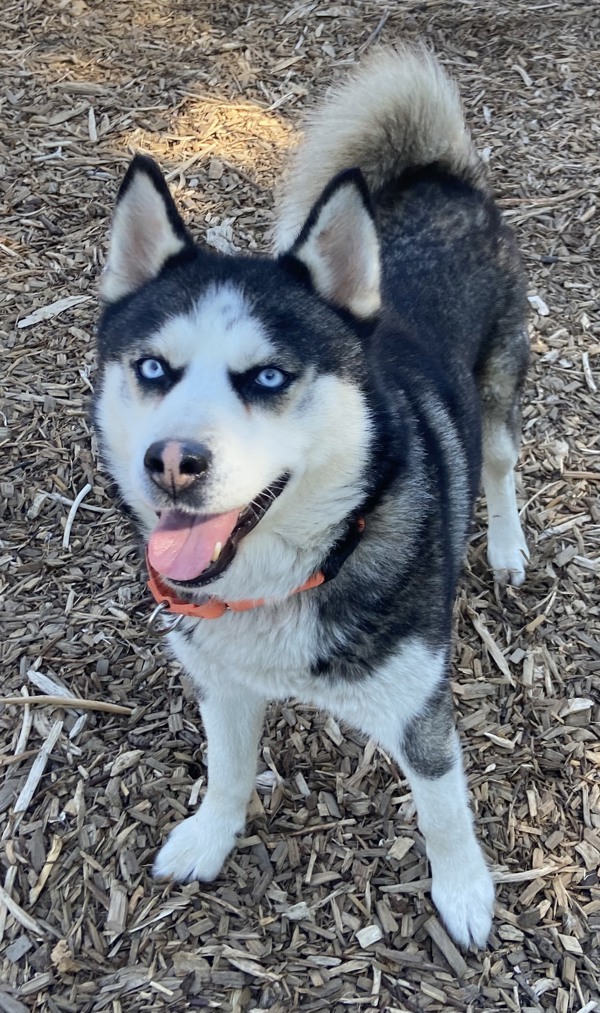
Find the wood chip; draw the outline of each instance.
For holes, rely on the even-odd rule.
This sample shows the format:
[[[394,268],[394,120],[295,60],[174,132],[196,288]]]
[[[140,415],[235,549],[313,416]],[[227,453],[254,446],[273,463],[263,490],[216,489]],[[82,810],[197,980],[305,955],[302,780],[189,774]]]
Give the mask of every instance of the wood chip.
[[[13,810],[15,814],[25,812],[28,808],[45,770],[50,755],[60,736],[63,726],[63,720],[56,720],[52,726],[32,766],[26,781],[15,803]]]
[[[392,858],[401,861],[412,847],[414,846],[414,839],[406,837],[398,837],[393,843],[387,852],[388,858]]]
[[[117,883],[112,883],[110,891],[110,899],[108,911],[106,919],[106,932],[119,934],[124,931],[126,923],[128,908],[127,892],[123,884]]]
[[[91,297],[87,296],[71,296],[56,300],[51,303],[39,308],[17,322],[17,327],[20,329],[27,328],[44,321],[48,320],[57,316],[66,310],[82,304],[89,301]]]
[[[515,685],[514,679],[502,652],[481,620],[474,616],[472,622],[474,627],[495,663],[506,679],[511,685]]]
[[[82,501],[85,497],[91,491],[92,487],[88,482],[80,491],[75,498],[68,514],[63,535],[62,545],[63,549],[68,549],[69,547],[71,529],[78,509]]]
[[[573,954],[579,956],[583,956],[583,951],[579,940],[574,937],[558,933],[558,937],[563,947],[567,953]]]
[[[0,903],[19,924],[29,932],[42,938],[45,934],[44,929],[17,903],[12,898],[8,892],[0,885]]]
[[[435,916],[430,916],[424,924],[424,929],[442,953],[455,974],[460,978],[467,972],[468,968],[466,963],[459,951],[448,935],[446,931]]]
[[[128,715],[132,714],[132,709],[127,707],[97,700],[87,700],[75,697],[71,698],[60,696],[51,696],[39,695],[27,697],[10,697],[0,698],[0,705],[7,706],[17,706],[33,704],[73,708],[83,710],[95,710],[113,714]]]
[[[383,933],[379,925],[374,925],[367,926],[357,931],[356,936],[360,946],[364,949],[383,938]]]
[[[33,907],[37,901],[47,882],[49,877],[53,870],[63,847],[63,839],[56,835],[52,838],[52,843],[43,867],[35,884],[31,889],[29,893],[29,906]]]

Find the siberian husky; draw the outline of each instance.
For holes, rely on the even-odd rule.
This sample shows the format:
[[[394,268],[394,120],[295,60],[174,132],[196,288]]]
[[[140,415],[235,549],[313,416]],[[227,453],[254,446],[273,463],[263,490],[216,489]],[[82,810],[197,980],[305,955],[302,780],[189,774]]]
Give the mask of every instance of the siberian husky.
[[[104,304],[98,339],[100,371],[94,412],[103,455],[147,547],[147,563],[157,601],[181,618],[168,635],[171,649],[195,684],[207,739],[208,789],[198,812],[175,827],[155,858],[154,875],[182,881],[215,879],[244,826],[266,703],[291,697],[327,710],[377,741],[402,766],[412,790],[431,868],[433,900],[452,936],[462,945],[485,945],[491,925],[495,890],[474,832],[449,686],[453,602],[481,475],[488,508],[488,557],[495,580],[521,585],[528,556],[516,506],[514,469],[518,454],[519,400],[528,361],[524,278],[514,242],[490,196],[485,171],[464,124],[457,91],[433,56],[418,48],[378,51],[324,101],[309,123],[279,200],[274,257],[223,256],[193,243],[157,165],[146,157],[134,157],[119,192],[101,293]]]

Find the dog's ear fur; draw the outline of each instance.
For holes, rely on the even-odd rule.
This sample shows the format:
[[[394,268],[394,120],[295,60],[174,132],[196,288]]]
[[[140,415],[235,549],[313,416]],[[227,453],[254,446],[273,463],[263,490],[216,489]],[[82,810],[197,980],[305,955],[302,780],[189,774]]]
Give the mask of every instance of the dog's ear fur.
[[[361,319],[373,317],[381,307],[380,277],[381,273],[379,240],[367,187],[359,170],[353,169],[342,173],[331,181],[312,210],[289,254],[307,268],[314,289],[325,299]]]
[[[163,176],[156,163],[146,156],[137,155],[131,162],[118,194],[113,220],[107,261],[99,286],[100,298],[107,303],[113,303],[137,290],[146,282],[156,277],[168,259],[192,244]]]

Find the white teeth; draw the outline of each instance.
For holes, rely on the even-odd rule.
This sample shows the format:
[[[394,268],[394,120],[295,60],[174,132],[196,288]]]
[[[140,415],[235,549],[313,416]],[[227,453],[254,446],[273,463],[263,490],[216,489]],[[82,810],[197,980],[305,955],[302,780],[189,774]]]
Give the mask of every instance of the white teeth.
[[[221,554],[222,548],[222,542],[218,541],[215,545],[211,559],[211,562],[216,562]]]

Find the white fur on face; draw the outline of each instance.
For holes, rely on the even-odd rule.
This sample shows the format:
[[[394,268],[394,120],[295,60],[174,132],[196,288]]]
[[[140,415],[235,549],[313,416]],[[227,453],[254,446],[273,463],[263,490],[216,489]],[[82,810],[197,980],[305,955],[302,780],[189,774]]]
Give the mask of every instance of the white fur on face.
[[[283,474],[291,473],[289,486],[242,545],[252,542],[258,554],[259,534],[276,534],[297,556],[299,548],[321,545],[324,532],[343,519],[360,500],[362,476],[372,432],[364,397],[355,385],[331,374],[316,376],[310,368],[298,379],[279,405],[244,404],[232,388],[228,374],[263,365],[278,365],[278,354],[241,293],[229,284],[209,291],[191,314],[170,319],[135,355],[162,356],[173,368],[185,368],[183,377],[165,396],[142,394],[128,359],[107,364],[97,412],[111,470],[128,502],[151,530],[157,520],[152,485],[146,477],[143,461],[146,450],[155,441],[171,439],[199,441],[212,452],[213,465],[206,479],[202,513],[220,513],[243,508]],[[269,565],[259,556],[244,568],[257,574],[264,595]],[[288,582],[295,567],[282,557],[281,564]]]

